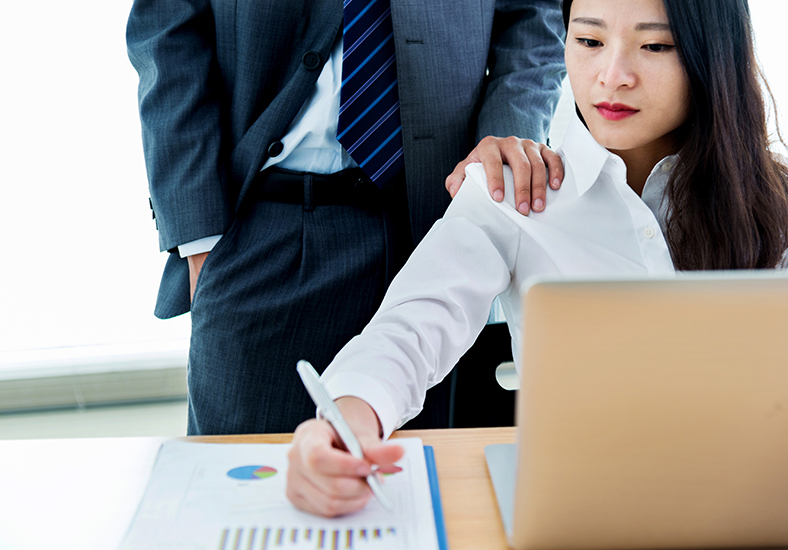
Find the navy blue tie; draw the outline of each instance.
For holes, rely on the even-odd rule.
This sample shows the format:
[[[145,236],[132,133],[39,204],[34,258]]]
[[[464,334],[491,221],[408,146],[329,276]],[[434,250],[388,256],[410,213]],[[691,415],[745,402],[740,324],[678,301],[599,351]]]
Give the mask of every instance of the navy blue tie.
[[[337,138],[351,156],[372,180],[381,187],[400,171],[404,165],[394,42],[391,14],[390,0],[344,0],[344,22],[342,78]]]

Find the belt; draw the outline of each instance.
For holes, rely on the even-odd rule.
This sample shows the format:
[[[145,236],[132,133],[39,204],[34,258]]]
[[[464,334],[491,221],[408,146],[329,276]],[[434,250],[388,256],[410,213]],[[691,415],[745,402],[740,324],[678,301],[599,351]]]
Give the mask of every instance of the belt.
[[[360,168],[353,168],[330,174],[317,174],[306,172],[299,172],[273,167],[258,174],[253,184],[254,194],[259,200],[292,204],[303,204],[306,211],[318,206],[333,205],[364,205],[373,206],[381,203],[381,191],[366,175]]]

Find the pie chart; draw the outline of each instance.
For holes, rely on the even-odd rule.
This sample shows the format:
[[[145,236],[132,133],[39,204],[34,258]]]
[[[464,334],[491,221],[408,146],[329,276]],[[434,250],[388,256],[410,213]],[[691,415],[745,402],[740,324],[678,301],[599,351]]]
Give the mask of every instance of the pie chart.
[[[241,480],[256,480],[269,478],[275,476],[278,471],[274,468],[269,466],[253,465],[243,466],[232,469],[226,473],[231,478]]]

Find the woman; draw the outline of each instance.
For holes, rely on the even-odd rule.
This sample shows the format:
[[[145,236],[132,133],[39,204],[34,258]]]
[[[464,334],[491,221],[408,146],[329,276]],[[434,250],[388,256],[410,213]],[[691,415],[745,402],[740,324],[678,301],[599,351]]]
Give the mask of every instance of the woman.
[[[578,110],[561,150],[566,172],[561,193],[548,191],[551,208],[526,218],[517,215],[511,200],[498,204],[487,196],[483,170],[477,164],[467,167],[468,178],[442,220],[434,226],[390,288],[379,311],[365,330],[339,353],[322,378],[362,443],[367,460],[357,460],[338,448],[332,428],[324,421],[306,421],[296,432],[290,456],[287,497],[302,510],[333,517],[362,508],[372,494],[362,479],[370,470],[370,464],[389,465],[401,457],[401,448],[380,444],[399,425],[418,414],[426,389],[444,377],[482,329],[493,297],[500,295],[518,358],[520,319],[518,288],[527,277],[536,274],[596,275],[628,273],[664,274],[679,270],[765,268],[785,267],[788,244],[788,171],[769,151],[764,108],[753,49],[747,0],[566,0],[563,7],[567,33],[565,59]],[[513,196],[509,177],[506,197]]]

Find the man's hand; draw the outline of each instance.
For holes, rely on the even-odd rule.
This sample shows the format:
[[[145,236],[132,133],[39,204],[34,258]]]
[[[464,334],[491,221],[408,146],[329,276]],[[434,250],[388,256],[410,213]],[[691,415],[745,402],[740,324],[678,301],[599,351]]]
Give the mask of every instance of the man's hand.
[[[353,458],[344,448],[332,426],[326,420],[309,420],[299,425],[294,434],[291,448],[288,454],[289,462],[286,493],[288,498],[297,508],[310,513],[328,517],[341,516],[361,510],[373,495],[364,478],[370,474],[372,464],[389,467],[402,457],[404,452],[401,447],[383,444],[380,437],[380,425],[374,410],[363,400],[352,397],[344,397],[335,401],[361,445],[366,459]]]
[[[208,255],[208,252],[205,252],[189,256],[187,258],[189,270],[190,290],[190,302],[193,298],[198,277],[204,262]]]
[[[486,136],[476,147],[465,160],[459,163],[447,178],[445,186],[453,199],[465,179],[465,167],[471,163],[482,162],[487,178],[489,192],[495,201],[502,202],[504,195],[503,163],[508,164],[512,169],[514,177],[515,203],[519,212],[527,216],[530,210],[540,212],[545,209],[546,185],[549,170],[550,185],[551,189],[558,189],[563,181],[564,173],[561,157],[545,145],[526,139],[520,139],[513,136],[506,138]]]

